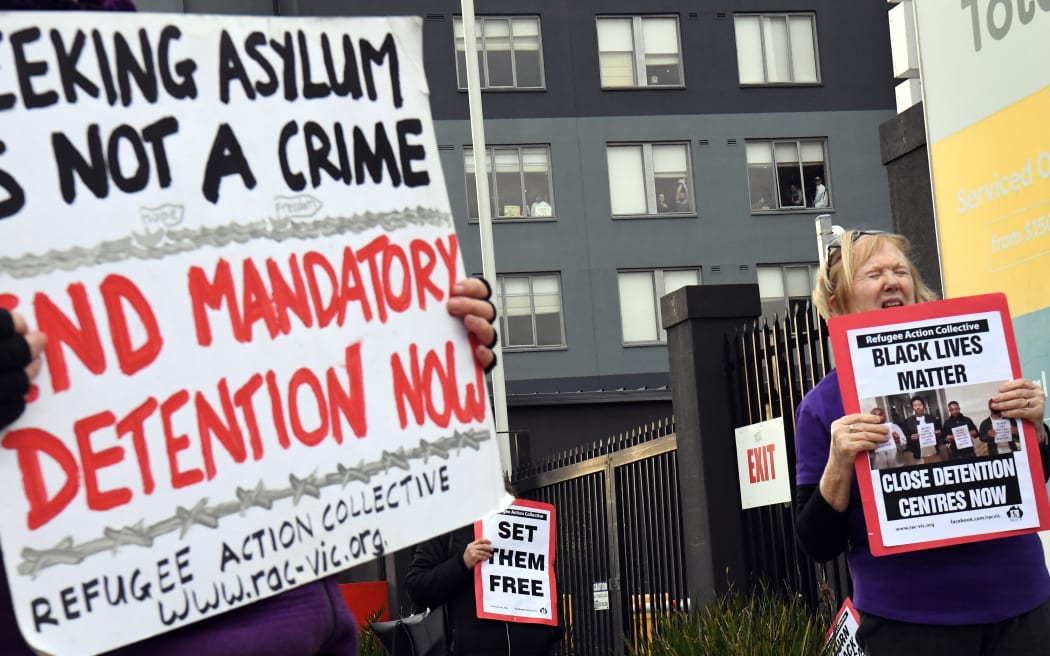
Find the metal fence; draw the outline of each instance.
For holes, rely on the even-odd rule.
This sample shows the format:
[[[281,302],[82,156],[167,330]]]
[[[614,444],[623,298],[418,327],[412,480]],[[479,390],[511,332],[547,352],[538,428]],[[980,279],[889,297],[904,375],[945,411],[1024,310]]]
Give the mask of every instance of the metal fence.
[[[514,471],[514,480],[520,496],[554,504],[556,511],[556,565],[561,614],[567,635],[560,648],[561,654],[586,655],[624,654],[626,645],[647,643],[655,616],[683,606],[689,594],[685,587],[685,567],[678,481],[677,444],[671,420],[660,421]]]
[[[655,618],[674,609],[687,609],[692,591],[687,589],[686,539],[683,533],[683,505],[697,501],[680,498],[679,466],[696,467],[698,463],[679,463],[678,438],[671,418],[519,468],[512,475],[520,496],[554,504],[556,515],[556,561],[561,616],[567,631],[560,653],[576,655],[622,654],[650,639]],[[826,327],[813,310],[802,305],[787,319],[753,321],[711,348],[723,350],[725,380],[701,381],[697,388],[728,385],[732,426],[741,426],[783,416],[787,442],[791,485],[794,490],[794,413],[803,396],[831,367]],[[835,611],[851,588],[843,557],[823,566],[813,562],[796,545],[790,503],[742,511],[739,517],[743,535],[743,577],[738,573],[734,580],[802,596],[813,610]],[[705,435],[702,440],[733,440],[731,430]]]
[[[787,449],[791,490],[795,490],[795,411],[803,396],[832,368],[826,324],[809,305],[799,303],[787,317],[767,321],[762,319],[743,327],[726,345],[727,375],[736,403],[732,409],[734,424],[740,426],[783,417]],[[800,551],[795,540],[791,506],[785,504],[742,511],[750,577],[801,595],[813,609],[836,610],[852,589],[843,556],[824,565],[814,562]]]

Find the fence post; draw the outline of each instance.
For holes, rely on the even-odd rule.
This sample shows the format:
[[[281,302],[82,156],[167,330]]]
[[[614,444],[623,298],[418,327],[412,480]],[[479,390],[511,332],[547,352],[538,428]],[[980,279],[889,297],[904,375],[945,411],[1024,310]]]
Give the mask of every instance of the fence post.
[[[746,321],[753,320],[762,313],[757,284],[740,285],[708,285],[683,287],[661,299],[663,325],[667,332],[672,397],[676,426],[687,587],[692,603],[701,607],[736,580],[738,589],[748,581],[743,544],[743,533],[730,394],[725,365],[725,343]]]
[[[531,439],[529,430],[512,430],[507,433],[511,459],[511,476],[523,467],[531,463]]]

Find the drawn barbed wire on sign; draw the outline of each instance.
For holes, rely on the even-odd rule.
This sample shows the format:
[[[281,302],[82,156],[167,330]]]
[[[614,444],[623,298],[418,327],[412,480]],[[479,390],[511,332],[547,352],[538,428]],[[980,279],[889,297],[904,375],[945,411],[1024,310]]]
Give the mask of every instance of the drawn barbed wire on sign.
[[[209,506],[207,497],[202,498],[189,509],[179,505],[171,516],[147,526],[142,519],[131,525],[120,527],[104,527],[101,537],[76,545],[71,536],[64,537],[55,546],[44,549],[24,548],[21,553],[22,560],[17,567],[18,574],[34,577],[41,571],[56,565],[80,563],[91,556],[106,552],[116,553],[123,547],[150,547],[157,537],[177,531],[181,540],[197,525],[217,530],[223,518],[236,514],[242,516],[253,506],[271,510],[274,502],[290,498],[294,507],[306,496],[320,498],[322,488],[337,486],[344,488],[353,481],[368,483],[373,476],[395,469],[410,470],[412,461],[421,460],[425,465],[430,458],[448,460],[453,453],[468,447],[476,451],[492,436],[485,430],[472,429],[465,431],[457,431],[430,442],[421,439],[417,446],[407,449],[403,447],[395,451],[383,451],[379,459],[350,466],[339,463],[333,471],[320,475],[315,471],[304,477],[289,474],[289,486],[278,489],[267,488],[261,480],[251,489],[236,487],[234,499]]]
[[[428,208],[418,207],[401,211],[382,213],[367,212],[350,217],[327,217],[314,221],[293,221],[286,218],[272,218],[244,224],[233,223],[215,227],[181,228],[135,233],[120,239],[105,241],[90,247],[74,247],[63,250],[52,250],[39,254],[27,254],[15,257],[0,257],[0,271],[16,278],[29,278],[61,270],[70,271],[83,267],[133,260],[159,260],[173,255],[195,251],[205,247],[220,247],[235,243],[243,244],[255,240],[284,241],[290,239],[311,239],[349,233],[359,233],[378,227],[387,232],[394,232],[410,226],[453,227],[451,214]]]

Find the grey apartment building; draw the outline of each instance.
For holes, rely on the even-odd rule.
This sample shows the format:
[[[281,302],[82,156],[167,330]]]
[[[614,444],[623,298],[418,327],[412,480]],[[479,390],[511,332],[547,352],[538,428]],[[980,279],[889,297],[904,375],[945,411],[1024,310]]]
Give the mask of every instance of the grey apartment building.
[[[839,226],[891,229],[888,181],[880,158],[878,125],[896,116],[885,0],[692,0],[477,0],[475,12],[492,203],[497,298],[507,383],[509,430],[528,434],[533,458],[595,440],[671,414],[666,337],[661,327],[659,297],[683,285],[758,283],[764,312],[769,316],[808,296],[818,259],[813,218],[830,212]],[[467,271],[482,272],[466,82],[463,25],[457,0],[238,0],[219,3],[196,0],[138,0],[142,10],[327,16],[409,14],[423,17],[425,62],[441,159]]]

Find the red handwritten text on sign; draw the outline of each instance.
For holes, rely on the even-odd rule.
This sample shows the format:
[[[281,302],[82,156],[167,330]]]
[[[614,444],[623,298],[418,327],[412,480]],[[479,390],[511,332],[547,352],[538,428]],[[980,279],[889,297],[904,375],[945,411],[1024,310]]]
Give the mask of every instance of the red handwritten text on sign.
[[[748,449],[748,468],[751,483],[756,483],[771,480],[776,478],[774,458],[775,445],[771,443],[761,446]]]
[[[15,451],[29,508],[26,519],[30,530],[45,525],[82,493],[87,508],[102,512],[131,502],[136,495],[152,495],[161,476],[175,490],[215,479],[222,462],[261,461],[268,452],[319,445],[327,439],[341,445],[346,431],[361,439],[367,434],[366,389],[360,342],[346,345],[341,358],[322,372],[304,366],[283,377],[273,370],[259,371],[236,380],[222,377],[209,389],[179,389],[166,396],[147,396],[121,415],[107,408],[79,419],[70,427],[71,441],[39,428],[11,430],[0,443],[4,448]],[[316,251],[290,255],[282,264],[270,257],[261,263],[247,257],[236,268],[223,258],[209,271],[192,266],[186,276],[197,344],[208,348],[213,342],[213,326],[228,323],[230,335],[238,342],[280,338],[298,325],[309,329],[387,321],[391,314],[443,301],[455,280],[457,242],[454,234],[429,242],[414,238],[406,248],[381,235],[356,250],[345,246],[337,263]],[[53,394],[71,389],[71,357],[96,377],[109,369],[103,340],[108,337],[119,370],[129,377],[150,366],[165,347],[161,330],[149,300],[129,278],[113,274],[105,278],[98,288],[109,334],[103,330],[85,284],[75,282],[66,288],[68,299],[55,299],[37,292],[32,303],[38,326],[50,335],[45,356]],[[389,358],[399,426],[481,421],[485,418],[484,373],[475,366],[470,380],[461,384],[455,368],[455,349],[451,340],[439,349],[422,349],[412,342]],[[132,465],[135,475],[122,477],[123,484],[106,488],[99,481],[102,470]],[[177,430],[179,416],[190,417],[197,431]],[[44,476],[49,464],[61,471],[60,481]],[[141,326],[143,335],[134,340],[129,324]],[[5,294],[4,305],[15,307],[20,299]],[[150,427],[162,438],[149,441]]]

